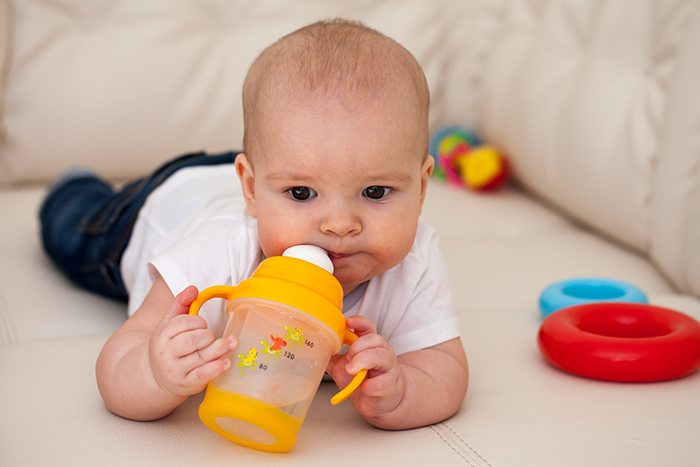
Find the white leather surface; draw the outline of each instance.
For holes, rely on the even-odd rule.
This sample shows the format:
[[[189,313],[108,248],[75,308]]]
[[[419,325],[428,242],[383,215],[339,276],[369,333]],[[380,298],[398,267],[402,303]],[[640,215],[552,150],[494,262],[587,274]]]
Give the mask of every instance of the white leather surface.
[[[480,122],[482,132],[507,150],[516,177],[530,190],[585,223],[641,251],[654,251],[654,256],[677,286],[698,295],[700,238],[699,216],[700,202],[699,102],[696,89],[700,74],[697,45],[700,34],[700,3],[689,1],[648,1],[626,0],[613,2],[599,1],[582,2],[510,2],[500,32],[485,59]]]
[[[692,17],[688,18],[688,24],[682,47],[677,56],[677,73],[670,79],[666,115],[661,123],[662,145],[659,151],[665,155],[658,163],[655,180],[655,194],[652,204],[654,221],[651,225],[651,255],[676,286],[700,296],[700,94],[697,89],[700,78],[700,55],[697,48],[700,43],[700,8],[696,8]]]
[[[487,134],[503,144],[511,155],[514,168],[520,180],[534,191],[588,222],[631,245],[643,250],[648,242],[654,164],[667,155],[659,154],[660,132],[659,121],[664,115],[669,83],[677,67],[676,53],[683,43],[687,20],[694,8],[689,2],[663,2],[627,0],[616,2],[592,1],[575,5],[569,2],[512,2],[502,34],[486,62],[488,76],[483,95],[484,127]]]

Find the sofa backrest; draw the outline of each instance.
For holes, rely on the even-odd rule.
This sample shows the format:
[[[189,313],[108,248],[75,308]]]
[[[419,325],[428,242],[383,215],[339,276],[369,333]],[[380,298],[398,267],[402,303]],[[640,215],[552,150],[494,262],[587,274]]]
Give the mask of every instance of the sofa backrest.
[[[419,58],[432,85],[434,127],[450,121],[461,121],[475,113],[475,95],[470,88],[481,68],[474,51],[487,48],[488,27],[495,31],[500,11],[499,2],[446,0],[428,6],[424,0],[404,0],[349,2],[267,0],[245,1],[123,0],[115,3],[92,0],[25,0],[0,2],[0,31],[6,36],[2,53],[2,139],[0,143],[0,183],[48,181],[67,168],[76,165],[87,166],[111,178],[121,179],[144,174],[160,162],[181,153],[201,149],[215,151],[242,147],[241,85],[248,66],[261,50],[283,35],[312,21],[340,16],[360,20],[401,42]]]
[[[649,256],[679,289],[700,295],[700,95],[695,88],[700,81],[700,4],[694,0],[592,0],[584,2],[553,0],[393,0],[354,2],[259,0],[254,2],[145,0],[112,2],[65,0],[7,0],[0,3],[0,185],[49,181],[68,167],[85,166],[115,180],[144,174],[165,159],[193,150],[216,151],[241,147],[242,123],[240,89],[247,66],[264,47],[291,30],[318,19],[340,16],[358,19],[398,40],[414,53],[425,69],[432,92],[431,128],[457,123],[472,126],[508,153],[517,183],[576,219]]]
[[[586,224],[635,249],[648,253],[677,288],[700,295],[700,58],[700,2],[690,0],[642,1],[635,0],[572,2],[555,0],[543,2],[510,2],[497,37],[487,57],[480,92],[480,128],[487,138],[502,146],[510,156],[515,176],[524,187]]]

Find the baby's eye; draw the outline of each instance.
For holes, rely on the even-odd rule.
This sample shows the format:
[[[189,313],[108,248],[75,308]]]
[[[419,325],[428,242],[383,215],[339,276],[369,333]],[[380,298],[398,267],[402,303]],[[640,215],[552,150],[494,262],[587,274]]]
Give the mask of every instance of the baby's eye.
[[[301,201],[306,201],[311,199],[317,196],[317,193],[312,189],[308,187],[302,186],[296,186],[298,187],[293,187],[288,190],[288,192],[294,200]]]
[[[383,186],[371,186],[364,189],[362,194],[365,197],[372,200],[380,200],[387,196],[392,190],[391,188]]]

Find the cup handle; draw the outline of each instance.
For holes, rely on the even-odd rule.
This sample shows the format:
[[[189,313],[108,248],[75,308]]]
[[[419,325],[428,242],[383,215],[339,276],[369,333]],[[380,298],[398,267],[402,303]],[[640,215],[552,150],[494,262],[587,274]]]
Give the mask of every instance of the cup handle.
[[[337,393],[331,397],[330,401],[332,405],[337,405],[348,399],[364,380],[367,374],[368,369],[362,369],[354,376],[350,383]],[[344,335],[344,343],[349,345],[359,338],[355,333],[345,328]]]
[[[221,298],[227,300],[231,298],[236,288],[233,286],[215,286],[204,289],[200,292],[195,300],[191,304],[189,310],[189,315],[198,315],[201,306],[207,301],[213,298]]]

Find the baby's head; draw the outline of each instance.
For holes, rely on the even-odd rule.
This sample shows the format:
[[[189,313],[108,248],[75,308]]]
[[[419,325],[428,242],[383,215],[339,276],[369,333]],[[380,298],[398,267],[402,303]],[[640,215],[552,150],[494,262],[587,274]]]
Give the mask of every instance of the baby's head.
[[[405,257],[413,243],[432,160],[427,154],[429,92],[423,72],[413,56],[395,41],[358,23],[334,20],[309,25],[284,37],[263,51],[250,68],[243,87],[244,135],[244,153],[237,158],[236,165],[250,214],[257,218],[261,246],[267,256],[280,254],[286,247],[301,243],[317,244],[331,253],[337,276],[347,293],[361,283],[394,266]]]
[[[281,112],[283,104],[297,105],[302,102],[308,105],[315,100],[333,100],[348,106],[361,107],[365,113],[371,111],[373,105],[386,106],[401,101],[403,111],[415,119],[411,124],[415,125],[416,149],[427,153],[429,93],[425,77],[420,66],[409,51],[392,39],[359,23],[341,20],[319,22],[306,26],[283,37],[263,51],[250,67],[243,86],[244,148],[249,157],[254,157],[260,137],[259,128],[268,114]]]

